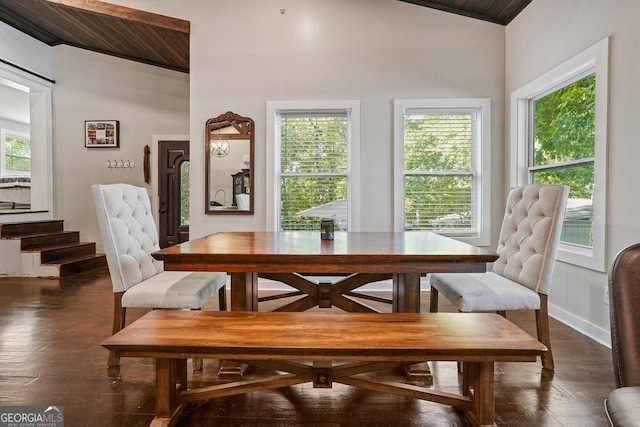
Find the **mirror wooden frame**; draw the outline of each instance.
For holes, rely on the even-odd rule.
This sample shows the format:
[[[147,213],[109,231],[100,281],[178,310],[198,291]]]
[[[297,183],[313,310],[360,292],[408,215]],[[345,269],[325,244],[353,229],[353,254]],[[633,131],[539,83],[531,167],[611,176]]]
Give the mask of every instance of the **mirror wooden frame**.
[[[248,117],[244,117],[229,111],[219,116],[206,121],[205,128],[205,215],[252,215],[254,211],[254,161],[255,147],[254,132],[255,128],[254,121]],[[241,168],[237,174],[231,174],[228,178],[231,183],[231,204],[226,204],[227,195],[225,190],[221,188],[216,190],[216,194],[212,195],[213,188],[211,184],[215,172],[212,162],[212,158],[222,158],[214,156],[212,144],[217,140],[226,142],[226,147],[220,155],[225,157],[234,147],[233,142],[249,140],[249,163],[246,168]],[[249,209],[238,209],[236,201],[236,184],[239,185],[240,193],[249,194]],[[216,202],[216,196],[219,191],[224,191],[224,203]],[[222,130],[228,131],[222,134]]]

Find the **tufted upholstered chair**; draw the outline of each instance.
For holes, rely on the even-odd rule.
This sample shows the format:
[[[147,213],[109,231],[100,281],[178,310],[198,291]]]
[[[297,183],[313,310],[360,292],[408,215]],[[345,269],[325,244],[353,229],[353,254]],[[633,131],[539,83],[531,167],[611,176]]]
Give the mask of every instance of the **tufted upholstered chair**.
[[[547,347],[548,351],[542,358],[543,367],[548,370],[554,370],[548,321],[547,299],[557,252],[569,190],[568,186],[561,186],[533,184],[514,188],[509,193],[497,247],[498,259],[494,262],[492,271],[484,273],[452,273],[430,274],[431,289],[430,300],[431,312],[438,312],[438,294],[441,293],[462,312],[498,312],[504,316],[507,310],[535,310],[538,339]]]
[[[638,309],[640,302],[640,244],[634,244],[620,251],[617,255],[610,271],[608,284],[610,304],[609,308],[611,331],[612,354],[615,384],[616,388],[610,393],[605,402],[606,411],[611,425],[616,426],[635,426],[640,425],[640,316]]]
[[[95,184],[92,189],[98,221],[114,292],[114,305],[113,334],[126,326],[126,307],[139,307],[157,309],[199,309],[217,289],[219,298],[219,310],[226,310],[226,297],[225,293],[226,273],[183,272],[163,271],[162,262],[153,258],[151,254],[160,249],[157,230],[151,211],[150,200],[146,189],[126,184],[113,184],[105,185]],[[108,362],[110,367],[119,366],[119,358],[110,352]],[[195,369],[201,369],[202,360],[194,360]]]

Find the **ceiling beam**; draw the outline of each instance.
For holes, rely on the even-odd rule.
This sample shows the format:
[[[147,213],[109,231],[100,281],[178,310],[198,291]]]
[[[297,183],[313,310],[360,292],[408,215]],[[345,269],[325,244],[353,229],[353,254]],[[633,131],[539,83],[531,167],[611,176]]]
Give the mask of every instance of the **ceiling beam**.
[[[126,7],[112,4],[96,0],[39,0],[48,3],[56,4],[91,13],[124,20],[152,26],[183,33],[190,34],[190,22],[185,20]]]

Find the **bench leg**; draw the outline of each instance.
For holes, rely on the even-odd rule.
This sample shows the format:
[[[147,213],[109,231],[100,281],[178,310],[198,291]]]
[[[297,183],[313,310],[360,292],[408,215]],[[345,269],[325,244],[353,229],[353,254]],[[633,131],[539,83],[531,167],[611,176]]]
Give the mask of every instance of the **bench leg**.
[[[185,409],[184,405],[177,406],[177,398],[180,391],[186,390],[186,359],[166,359],[156,359],[156,415],[153,421],[151,422],[150,427],[167,427],[175,425],[179,417]]]
[[[463,395],[472,397],[473,410],[472,413],[466,413],[472,424],[483,426],[487,425],[491,426],[495,425],[495,406],[494,383],[494,362],[475,362],[473,363],[464,363],[463,374]]]

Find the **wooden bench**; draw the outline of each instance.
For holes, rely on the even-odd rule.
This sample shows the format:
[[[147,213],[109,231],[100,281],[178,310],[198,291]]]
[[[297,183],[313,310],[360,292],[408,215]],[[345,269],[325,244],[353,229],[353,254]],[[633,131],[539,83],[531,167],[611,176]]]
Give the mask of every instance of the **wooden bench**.
[[[190,402],[312,382],[314,387],[330,388],[333,382],[450,405],[463,411],[473,425],[494,425],[494,362],[532,362],[547,350],[541,343],[501,316],[487,313],[337,313],[213,312],[156,310],[147,314],[106,340],[102,345],[122,357],[148,357],[156,359],[156,416],[150,426],[172,426]],[[425,361],[458,361],[463,363],[463,383],[460,395],[400,383],[378,382],[362,374]],[[267,378],[240,381],[197,389],[187,389],[186,358],[210,358],[240,361],[279,372]]]

